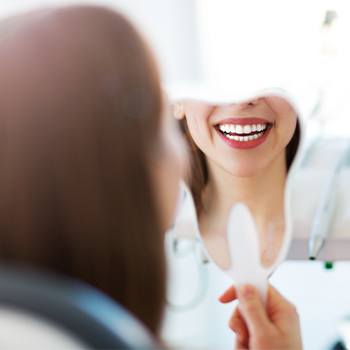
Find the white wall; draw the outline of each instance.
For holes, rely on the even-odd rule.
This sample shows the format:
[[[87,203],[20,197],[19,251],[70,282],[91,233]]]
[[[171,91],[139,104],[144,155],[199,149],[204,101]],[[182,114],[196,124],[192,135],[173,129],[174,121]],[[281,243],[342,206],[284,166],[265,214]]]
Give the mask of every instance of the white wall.
[[[156,54],[161,68],[164,81],[171,82],[188,78],[195,79],[199,77],[201,69],[198,65],[198,48],[197,27],[195,9],[195,0],[111,0],[27,0],[1,0],[0,7],[0,16],[6,16],[20,11],[24,11],[41,6],[77,4],[81,3],[88,4],[96,4],[108,6],[124,12],[139,28],[142,33],[150,43]]]

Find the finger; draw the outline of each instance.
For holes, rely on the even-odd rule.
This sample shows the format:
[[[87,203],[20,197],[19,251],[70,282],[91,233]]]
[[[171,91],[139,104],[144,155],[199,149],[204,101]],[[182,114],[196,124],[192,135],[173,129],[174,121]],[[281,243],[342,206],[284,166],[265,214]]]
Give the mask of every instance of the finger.
[[[183,103],[179,101],[180,102],[173,103],[171,107],[172,109],[172,113],[175,118],[176,119],[180,120],[185,116],[184,107]]]
[[[270,319],[273,321],[278,318],[284,318],[287,316],[291,322],[291,317],[297,316],[297,311],[293,304],[286,299],[281,293],[277,291],[274,287],[270,286],[269,289],[268,294],[267,309]]]
[[[249,337],[245,335],[247,334],[241,333],[236,333],[236,349],[239,350],[248,350],[249,348]]]
[[[245,326],[245,323],[241,315],[238,307],[237,307],[231,317],[229,321],[229,328],[235,332],[237,332]]]
[[[236,336],[236,340],[235,349],[238,350],[247,350],[249,349],[249,345],[247,340],[245,339],[240,337],[240,335],[238,335]]]
[[[237,299],[237,292],[235,287],[233,286],[229,288],[219,297],[219,301],[223,303],[226,303],[231,302]]]
[[[229,327],[234,331],[242,331],[248,335],[248,330],[246,324],[242,315],[238,307],[237,307],[234,312],[229,321]]]
[[[241,314],[239,310],[239,308],[236,308],[230,320],[229,325],[232,330],[236,333],[237,343],[238,345],[239,343],[242,348],[244,344],[244,346],[248,346],[249,338],[249,334],[248,329]]]
[[[283,306],[283,305],[287,307],[291,305],[291,303],[276,289],[272,286],[270,284],[268,292],[268,307],[271,308]]]
[[[255,334],[264,332],[272,326],[269,320],[262,300],[258,292],[254,287],[249,285],[245,285],[240,288],[238,293],[240,304],[239,303],[240,310],[248,329],[249,334]]]

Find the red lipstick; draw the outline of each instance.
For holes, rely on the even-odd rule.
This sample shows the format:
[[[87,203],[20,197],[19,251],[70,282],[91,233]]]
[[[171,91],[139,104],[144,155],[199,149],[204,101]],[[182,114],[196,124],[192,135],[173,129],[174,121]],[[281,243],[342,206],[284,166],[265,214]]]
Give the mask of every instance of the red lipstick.
[[[240,149],[250,149],[255,148],[265,142],[273,125],[273,124],[265,119],[257,118],[226,118],[228,119],[221,120],[220,123],[215,126],[215,128],[219,135],[226,144],[233,148]],[[243,128],[249,124],[250,127]]]

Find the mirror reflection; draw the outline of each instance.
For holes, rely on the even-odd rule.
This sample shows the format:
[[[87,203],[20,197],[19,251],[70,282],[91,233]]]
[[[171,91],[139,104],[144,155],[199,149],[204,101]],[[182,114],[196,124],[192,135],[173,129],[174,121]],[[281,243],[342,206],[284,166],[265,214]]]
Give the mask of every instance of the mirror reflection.
[[[227,241],[227,221],[230,210],[235,203],[244,203],[250,210],[254,217],[260,246],[261,264],[267,268],[271,267],[277,259],[285,237],[284,197],[287,176],[299,145],[300,131],[297,112],[293,106],[286,98],[276,95],[264,95],[244,101],[222,104],[215,104],[204,101],[192,100],[185,100],[177,102],[174,109],[174,115],[178,119],[189,146],[191,155],[191,170],[187,180],[195,202],[200,234],[209,255],[220,268],[227,269],[231,266]]]

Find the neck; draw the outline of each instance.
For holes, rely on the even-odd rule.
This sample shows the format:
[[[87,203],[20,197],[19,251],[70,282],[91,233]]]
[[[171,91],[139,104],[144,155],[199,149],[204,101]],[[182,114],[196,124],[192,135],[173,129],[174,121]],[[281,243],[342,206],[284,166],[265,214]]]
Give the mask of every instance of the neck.
[[[233,175],[209,160],[208,161],[209,180],[203,194],[204,209],[200,219],[204,221],[204,226],[211,221],[218,228],[218,223],[222,223],[219,227],[224,228],[227,221],[228,214],[234,203],[241,202],[247,205],[255,218],[258,227],[265,228],[272,222],[283,222],[283,215],[284,193],[286,178],[285,156],[283,152],[268,168],[261,171],[253,176],[245,177],[238,177]]]

